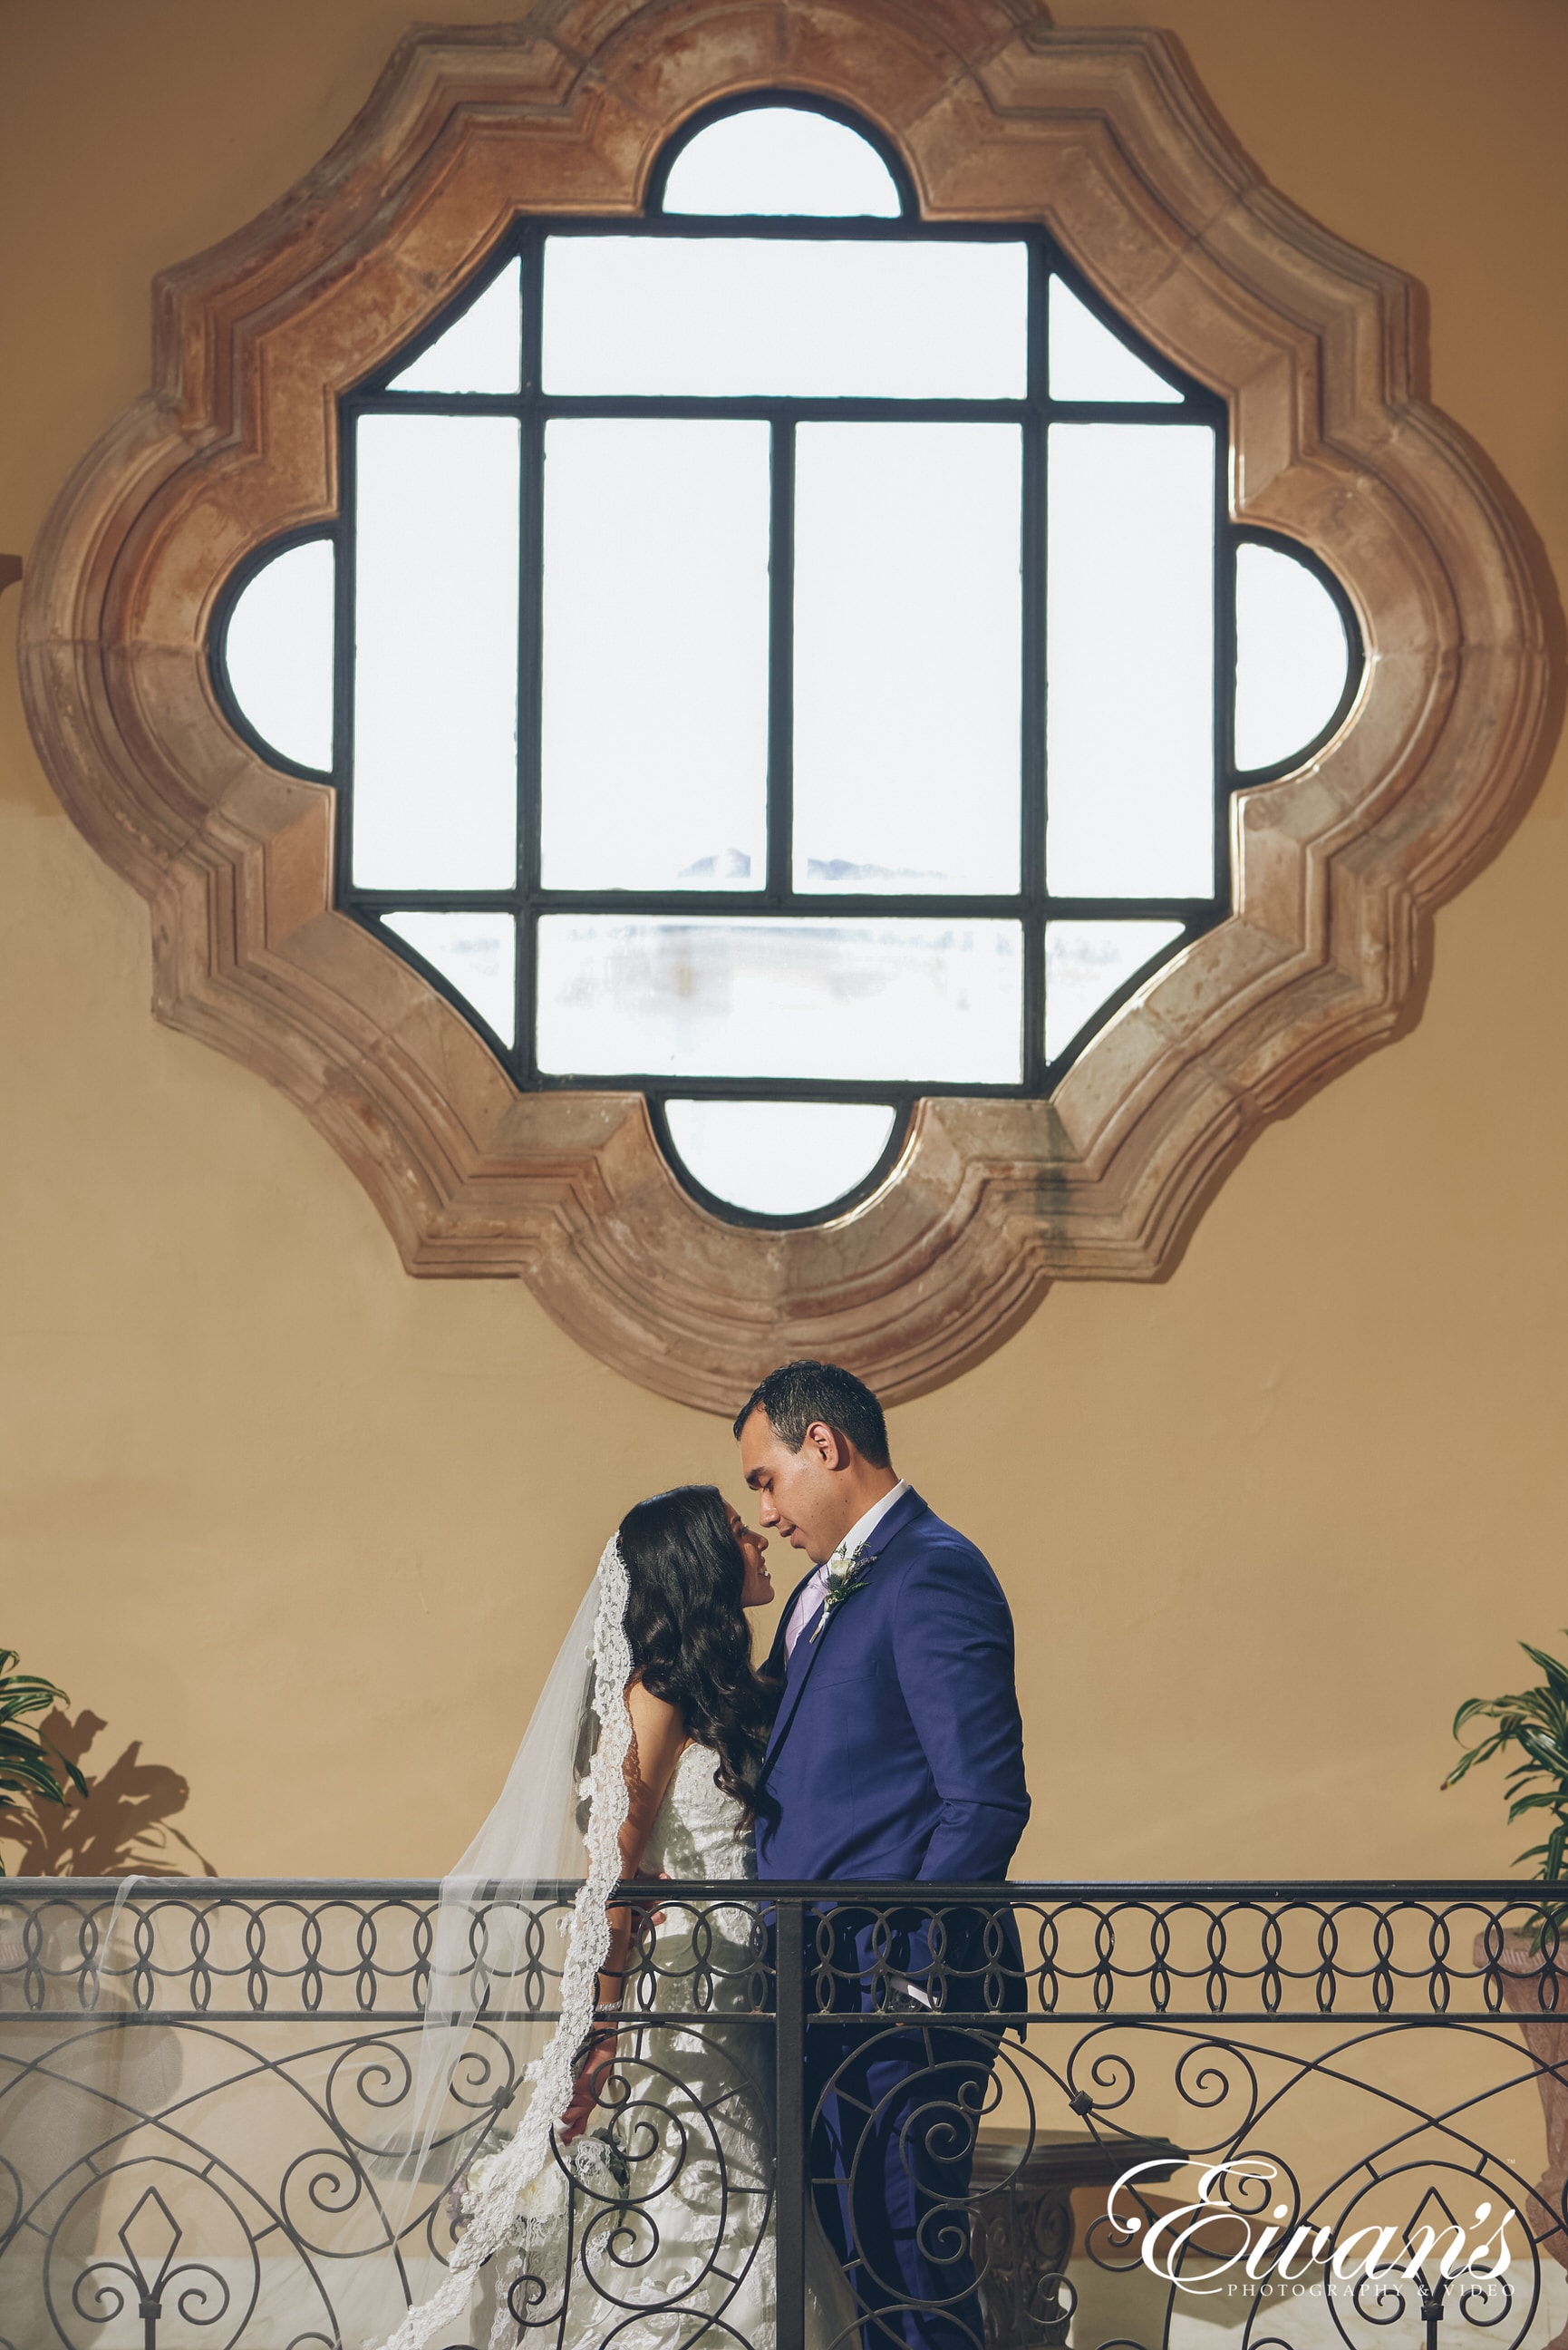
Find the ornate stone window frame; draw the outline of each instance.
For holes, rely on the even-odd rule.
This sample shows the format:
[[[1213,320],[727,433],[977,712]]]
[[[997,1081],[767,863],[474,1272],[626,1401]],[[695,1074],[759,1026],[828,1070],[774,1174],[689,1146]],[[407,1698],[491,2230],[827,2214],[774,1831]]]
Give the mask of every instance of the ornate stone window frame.
[[[1399,1028],[1418,971],[1423,915],[1483,860],[1521,805],[1550,748],[1552,675],[1530,536],[1474,445],[1420,396],[1419,300],[1408,279],[1330,235],[1265,185],[1214,116],[1172,42],[1154,31],[1071,31],[1001,0],[843,0],[785,8],[746,0],[577,0],[511,26],[410,33],[357,121],[313,173],[245,231],[157,282],[154,384],[87,456],[51,514],[25,582],[21,660],[29,719],[47,772],[82,831],[150,900],[158,1015],[263,1072],[301,1106],[367,1186],[414,1274],[523,1277],[566,1329],[616,1368],[682,1402],[726,1412],[768,1363],[801,1351],[846,1359],[892,1400],[940,1384],[1002,1340],[1057,1278],[1158,1276],[1251,1133]],[[750,1231],[705,1212],[668,1170],[640,1096],[519,1092],[452,1004],[333,904],[333,793],[268,766],[223,721],[208,671],[206,633],[225,581],[259,545],[336,511],[335,398],[438,313],[518,212],[631,213],[672,130],[722,97],[775,87],[820,95],[866,115],[898,150],[931,218],[1041,221],[1117,312],[1230,406],[1235,517],[1299,540],[1334,570],[1356,608],[1368,660],[1355,710],[1315,760],[1233,801],[1234,913],[1149,981],[1044,1100],[931,1099],[919,1106],[898,1161],[873,1193],[826,1225]]]

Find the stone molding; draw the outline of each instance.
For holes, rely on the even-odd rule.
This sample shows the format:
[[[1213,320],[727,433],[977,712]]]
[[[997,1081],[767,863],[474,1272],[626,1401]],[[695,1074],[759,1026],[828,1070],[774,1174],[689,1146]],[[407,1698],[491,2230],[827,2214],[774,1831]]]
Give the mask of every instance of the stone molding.
[[[562,1326],[614,1368],[680,1402],[727,1413],[771,1363],[801,1352],[846,1360],[894,1401],[946,1381],[1003,1340],[1059,1277],[1158,1277],[1249,1137],[1411,1017],[1426,913],[1488,857],[1521,807],[1550,749],[1555,709],[1541,556],[1481,454],[1421,396],[1419,299],[1411,281],[1333,236],[1265,184],[1212,111],[1173,41],[1157,32],[1059,29],[1023,0],[543,0],[514,26],[414,31],[400,43],[365,109],[319,166],[252,225],[156,282],[154,383],[82,461],[47,522],[25,580],[20,655],[28,720],[50,781],[87,837],[150,901],[158,1016],[265,1074],[303,1108],[367,1187],[413,1274],[524,1278]],[[898,144],[929,216],[1040,220],[1124,317],[1231,405],[1236,517],[1292,534],[1324,556],[1355,603],[1369,653],[1362,693],[1334,743],[1304,770],[1236,798],[1234,915],[1166,967],[1098,1036],[1048,1101],[928,1099],[888,1180],[849,1213],[814,1230],[747,1231],[704,1212],[660,1159],[640,1096],[518,1093],[474,1032],[412,969],[332,906],[332,791],[270,770],[225,725],[205,670],[204,632],[223,579],[262,541],[335,511],[335,397],[433,316],[519,211],[631,212],[670,129],[718,96],[785,85],[856,106]]]

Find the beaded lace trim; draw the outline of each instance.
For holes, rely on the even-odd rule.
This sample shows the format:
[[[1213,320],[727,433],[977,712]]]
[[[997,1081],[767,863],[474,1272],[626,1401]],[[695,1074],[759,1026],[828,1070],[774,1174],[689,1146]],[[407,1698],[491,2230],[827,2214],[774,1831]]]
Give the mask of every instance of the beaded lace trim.
[[[552,2138],[574,2092],[573,2060],[593,2023],[598,1975],[609,1947],[608,1905],[621,1875],[620,1837],[629,1805],[624,1769],[633,1733],[625,1698],[632,1663],[624,1624],[628,1581],[616,1538],[611,1540],[598,1563],[600,1597],[594,1638],[594,1704],[602,1729],[593,1762],[586,1881],[576,1895],[560,1981],[560,2018],[543,2054],[530,2069],[535,2092],[516,2134],[488,2168],[454,2249],[447,2277],[429,2299],[410,2311],[384,2350],[421,2350],[434,2334],[463,2318],[479,2269],[508,2242],[518,2200],[550,2159]]]

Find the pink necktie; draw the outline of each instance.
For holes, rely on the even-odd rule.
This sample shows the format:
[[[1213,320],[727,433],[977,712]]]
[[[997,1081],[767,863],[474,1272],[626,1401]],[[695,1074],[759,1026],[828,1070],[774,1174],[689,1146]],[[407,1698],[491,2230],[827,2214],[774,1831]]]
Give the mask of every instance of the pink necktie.
[[[791,1657],[802,1634],[825,1600],[827,1584],[827,1563],[818,1566],[800,1594],[785,1632],[785,1660]]]

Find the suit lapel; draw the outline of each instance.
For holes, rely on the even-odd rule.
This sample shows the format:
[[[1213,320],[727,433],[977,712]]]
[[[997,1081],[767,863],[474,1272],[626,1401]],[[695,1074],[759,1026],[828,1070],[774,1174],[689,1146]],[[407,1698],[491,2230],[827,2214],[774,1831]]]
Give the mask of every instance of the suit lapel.
[[[804,1628],[789,1663],[784,1696],[772,1730],[758,1780],[759,1787],[768,1771],[798,1706],[801,1695],[829,1627],[823,1626],[818,1639],[811,1640]]]
[[[792,1723],[812,1669],[831,1631],[831,1616],[812,1640],[804,1629],[793,1657],[783,1700],[772,1731],[756,1783],[761,1787]],[[871,1568],[893,1539],[926,1506],[911,1487],[877,1527],[866,1553],[865,1565]],[[786,1627],[792,1610],[809,1576],[803,1578],[784,1612],[784,1624]],[[803,1647],[807,1653],[797,1665]],[[783,1627],[774,1647],[782,1644]]]

